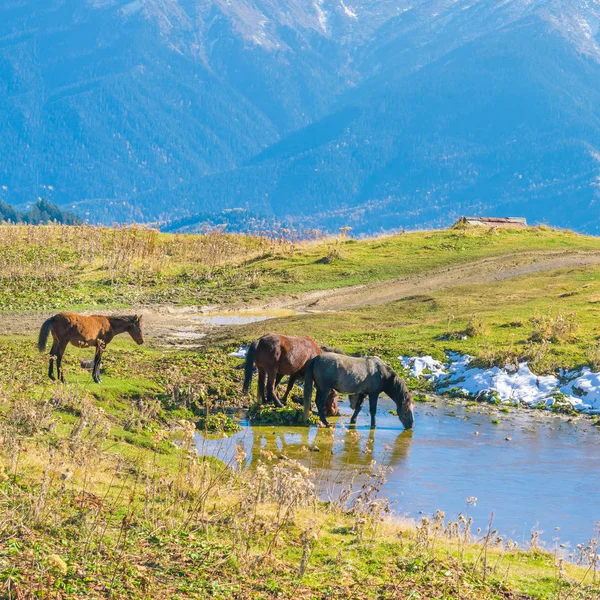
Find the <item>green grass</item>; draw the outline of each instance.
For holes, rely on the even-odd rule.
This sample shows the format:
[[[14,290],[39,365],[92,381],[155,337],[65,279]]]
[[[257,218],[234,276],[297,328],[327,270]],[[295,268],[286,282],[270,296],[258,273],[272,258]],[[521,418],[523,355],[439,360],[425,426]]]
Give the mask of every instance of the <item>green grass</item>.
[[[575,322],[576,329],[568,339],[555,340],[545,346],[535,364],[539,373],[590,364],[598,353],[600,326],[598,322],[598,308],[600,301],[600,267],[589,267],[577,269],[566,269],[497,282],[492,285],[464,285],[398,301],[387,305],[333,313],[317,313],[281,319],[236,328],[235,333],[227,332],[220,339],[232,343],[242,340],[248,341],[274,329],[292,335],[310,335],[322,343],[339,346],[348,351],[375,354],[393,361],[400,355],[432,355],[441,360],[448,351],[466,353],[477,357],[489,365],[516,357],[531,358],[540,353],[540,343],[531,341],[533,330],[532,318],[566,316]],[[447,335],[450,331],[464,332],[474,315],[485,324],[484,332],[463,340]]]
[[[79,357],[91,358],[91,352],[69,348],[65,361],[66,386],[47,381],[47,357],[36,352],[34,336],[0,336],[0,593],[0,597],[128,598],[472,598],[476,600],[522,598],[590,600],[599,596],[590,572],[571,564],[559,568],[552,554],[486,548],[487,568],[483,570],[482,547],[378,518],[376,504],[341,508],[311,500],[293,508],[289,495],[276,499],[277,490],[293,490],[302,497],[307,475],[291,462],[277,459],[252,473],[239,473],[215,459],[196,456],[190,423],[248,405],[241,393],[240,360],[226,356],[233,349],[267,331],[305,335],[349,351],[379,355],[399,369],[398,355],[431,354],[441,359],[447,350],[468,353],[489,364],[521,357],[531,358],[539,372],[599,362],[597,313],[600,299],[600,267],[553,271],[485,285],[464,285],[380,306],[341,312],[300,315],[219,332],[202,351],[169,350],[116,338],[105,354],[101,386],[79,367]],[[366,241],[332,240],[295,244],[238,236],[170,236],[151,231],[53,227],[0,229],[0,259],[6,267],[0,283],[0,311],[127,306],[139,303],[233,303],[401,277],[484,258],[530,251],[600,251],[600,239],[541,228],[489,232],[485,229],[411,233]],[[53,557],[53,553],[66,562],[66,573]]]
[[[142,303],[214,304],[232,302],[249,302],[281,293],[297,293],[365,283],[414,274],[484,258],[533,251],[600,251],[599,238],[543,228],[516,230],[489,230],[481,228],[411,233],[363,241],[336,239],[294,244],[254,237],[214,234],[208,236],[160,234],[156,231],[136,229],[115,230],[86,227],[18,227],[0,226],[0,259],[4,267],[0,283],[0,312],[92,307],[120,307]],[[323,261],[329,256],[336,256],[330,261]]]
[[[48,227],[34,228],[0,227],[0,254],[11,273],[9,285],[0,289],[0,311],[103,307],[158,302],[235,304],[281,293],[292,294],[406,276],[489,257],[529,252],[600,251],[600,239],[544,228],[517,230],[470,229],[412,233],[362,241],[335,239],[294,245],[240,236],[173,236],[149,231]],[[321,341],[341,345],[347,350],[382,354],[391,359],[399,354],[432,354],[440,359],[447,350],[470,353],[490,363],[514,356],[534,358],[540,372],[599,360],[597,310],[600,299],[599,267],[560,270],[482,285],[458,286],[379,307],[278,320],[276,326],[284,333],[310,334]],[[571,338],[540,349],[533,332],[532,318],[555,318],[559,315],[572,319],[578,327]],[[273,328],[273,321],[238,330],[228,341],[233,343]],[[320,260],[330,254],[340,256],[327,263]],[[466,340],[459,339],[465,333],[476,334]],[[38,248],[44,248],[41,257],[36,254]],[[83,235],[92,240],[85,245]]]

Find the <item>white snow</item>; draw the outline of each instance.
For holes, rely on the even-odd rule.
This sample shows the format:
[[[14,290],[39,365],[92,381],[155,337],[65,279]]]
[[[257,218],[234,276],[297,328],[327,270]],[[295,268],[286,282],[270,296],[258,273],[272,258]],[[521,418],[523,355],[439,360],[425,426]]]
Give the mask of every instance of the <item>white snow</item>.
[[[449,353],[447,362],[443,364],[429,356],[419,357],[398,357],[413,377],[422,377],[434,383],[435,389],[441,393],[456,389],[468,396],[496,398],[502,402],[522,404],[532,407],[542,404],[550,408],[557,402],[568,402],[578,411],[600,415],[600,373],[594,373],[587,367],[573,372],[562,372],[559,377],[552,375],[539,376],[533,373],[526,362],[519,363],[518,368],[514,365],[508,365],[504,367],[479,368],[471,365],[472,356]]]
[[[410,374],[414,377],[419,377],[423,376],[428,379],[434,379],[443,375],[444,375],[444,365],[440,362],[427,355],[428,356],[410,358],[406,357],[399,357],[404,367],[410,369]],[[427,369],[428,370],[427,374],[423,375],[423,371]]]
[[[327,17],[326,12],[322,9],[323,0],[316,0],[314,4],[319,22],[322,29],[326,34],[327,31]]]
[[[141,0],[134,0],[121,8],[121,13],[125,16],[130,16],[140,11],[143,7]]]
[[[344,0],[340,0],[342,9],[347,16],[354,19],[358,19],[358,16],[356,12],[350,7],[346,5],[343,1]]]
[[[241,346],[238,350],[229,354],[229,356],[244,359],[242,358],[246,358],[247,353],[248,349],[247,347]]]
[[[571,380],[568,384],[561,388],[561,392],[565,394],[571,399],[581,402],[581,409],[572,402],[577,409],[587,412],[600,412],[600,373],[593,373],[589,367],[584,367],[575,378]]]

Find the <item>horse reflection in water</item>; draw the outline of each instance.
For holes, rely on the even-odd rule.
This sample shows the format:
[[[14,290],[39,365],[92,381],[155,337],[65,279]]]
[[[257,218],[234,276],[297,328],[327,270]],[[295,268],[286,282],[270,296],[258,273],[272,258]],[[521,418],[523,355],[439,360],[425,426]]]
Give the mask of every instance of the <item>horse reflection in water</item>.
[[[344,477],[345,472],[364,473],[370,469],[374,460],[378,466],[390,467],[396,469],[401,467],[408,457],[413,434],[411,430],[404,430],[387,443],[382,440],[378,442],[376,430],[372,430],[365,436],[354,429],[348,429],[339,426],[331,429],[318,428],[313,440],[309,437],[309,428],[294,428],[285,432],[270,428],[258,427],[253,429],[251,446],[249,450],[250,467],[256,466],[259,461],[266,462],[289,459],[296,460],[317,471],[318,478],[324,480],[330,476]]]

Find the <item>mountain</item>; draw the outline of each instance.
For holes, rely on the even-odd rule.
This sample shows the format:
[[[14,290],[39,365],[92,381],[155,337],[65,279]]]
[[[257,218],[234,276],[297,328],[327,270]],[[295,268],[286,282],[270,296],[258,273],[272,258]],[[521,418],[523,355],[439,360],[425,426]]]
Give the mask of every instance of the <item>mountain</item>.
[[[0,12],[0,200],[24,206],[42,195],[95,221],[180,221],[193,231],[233,214],[239,229],[241,208],[253,216],[253,223],[284,222],[300,228],[336,228],[349,224],[358,234],[400,227],[428,227],[448,224],[461,214],[515,215],[590,232],[598,231],[597,193],[600,180],[600,49],[598,45],[599,2],[588,0],[364,0],[360,3],[337,0],[242,0],[238,1],[154,0],[76,2],[72,0],[6,0]]]

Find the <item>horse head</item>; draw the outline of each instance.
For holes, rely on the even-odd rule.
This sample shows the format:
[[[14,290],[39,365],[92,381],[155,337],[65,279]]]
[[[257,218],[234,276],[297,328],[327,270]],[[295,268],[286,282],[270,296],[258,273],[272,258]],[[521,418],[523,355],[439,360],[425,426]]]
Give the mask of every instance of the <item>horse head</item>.
[[[130,317],[130,322],[127,330],[135,342],[139,345],[144,344],[144,336],[142,326],[142,321],[143,317],[140,315],[137,315]]]
[[[414,402],[412,394],[408,389],[404,381],[397,375],[395,375],[393,381],[392,390],[392,394],[389,394],[397,407],[398,417],[406,429],[411,429],[414,424]]]

